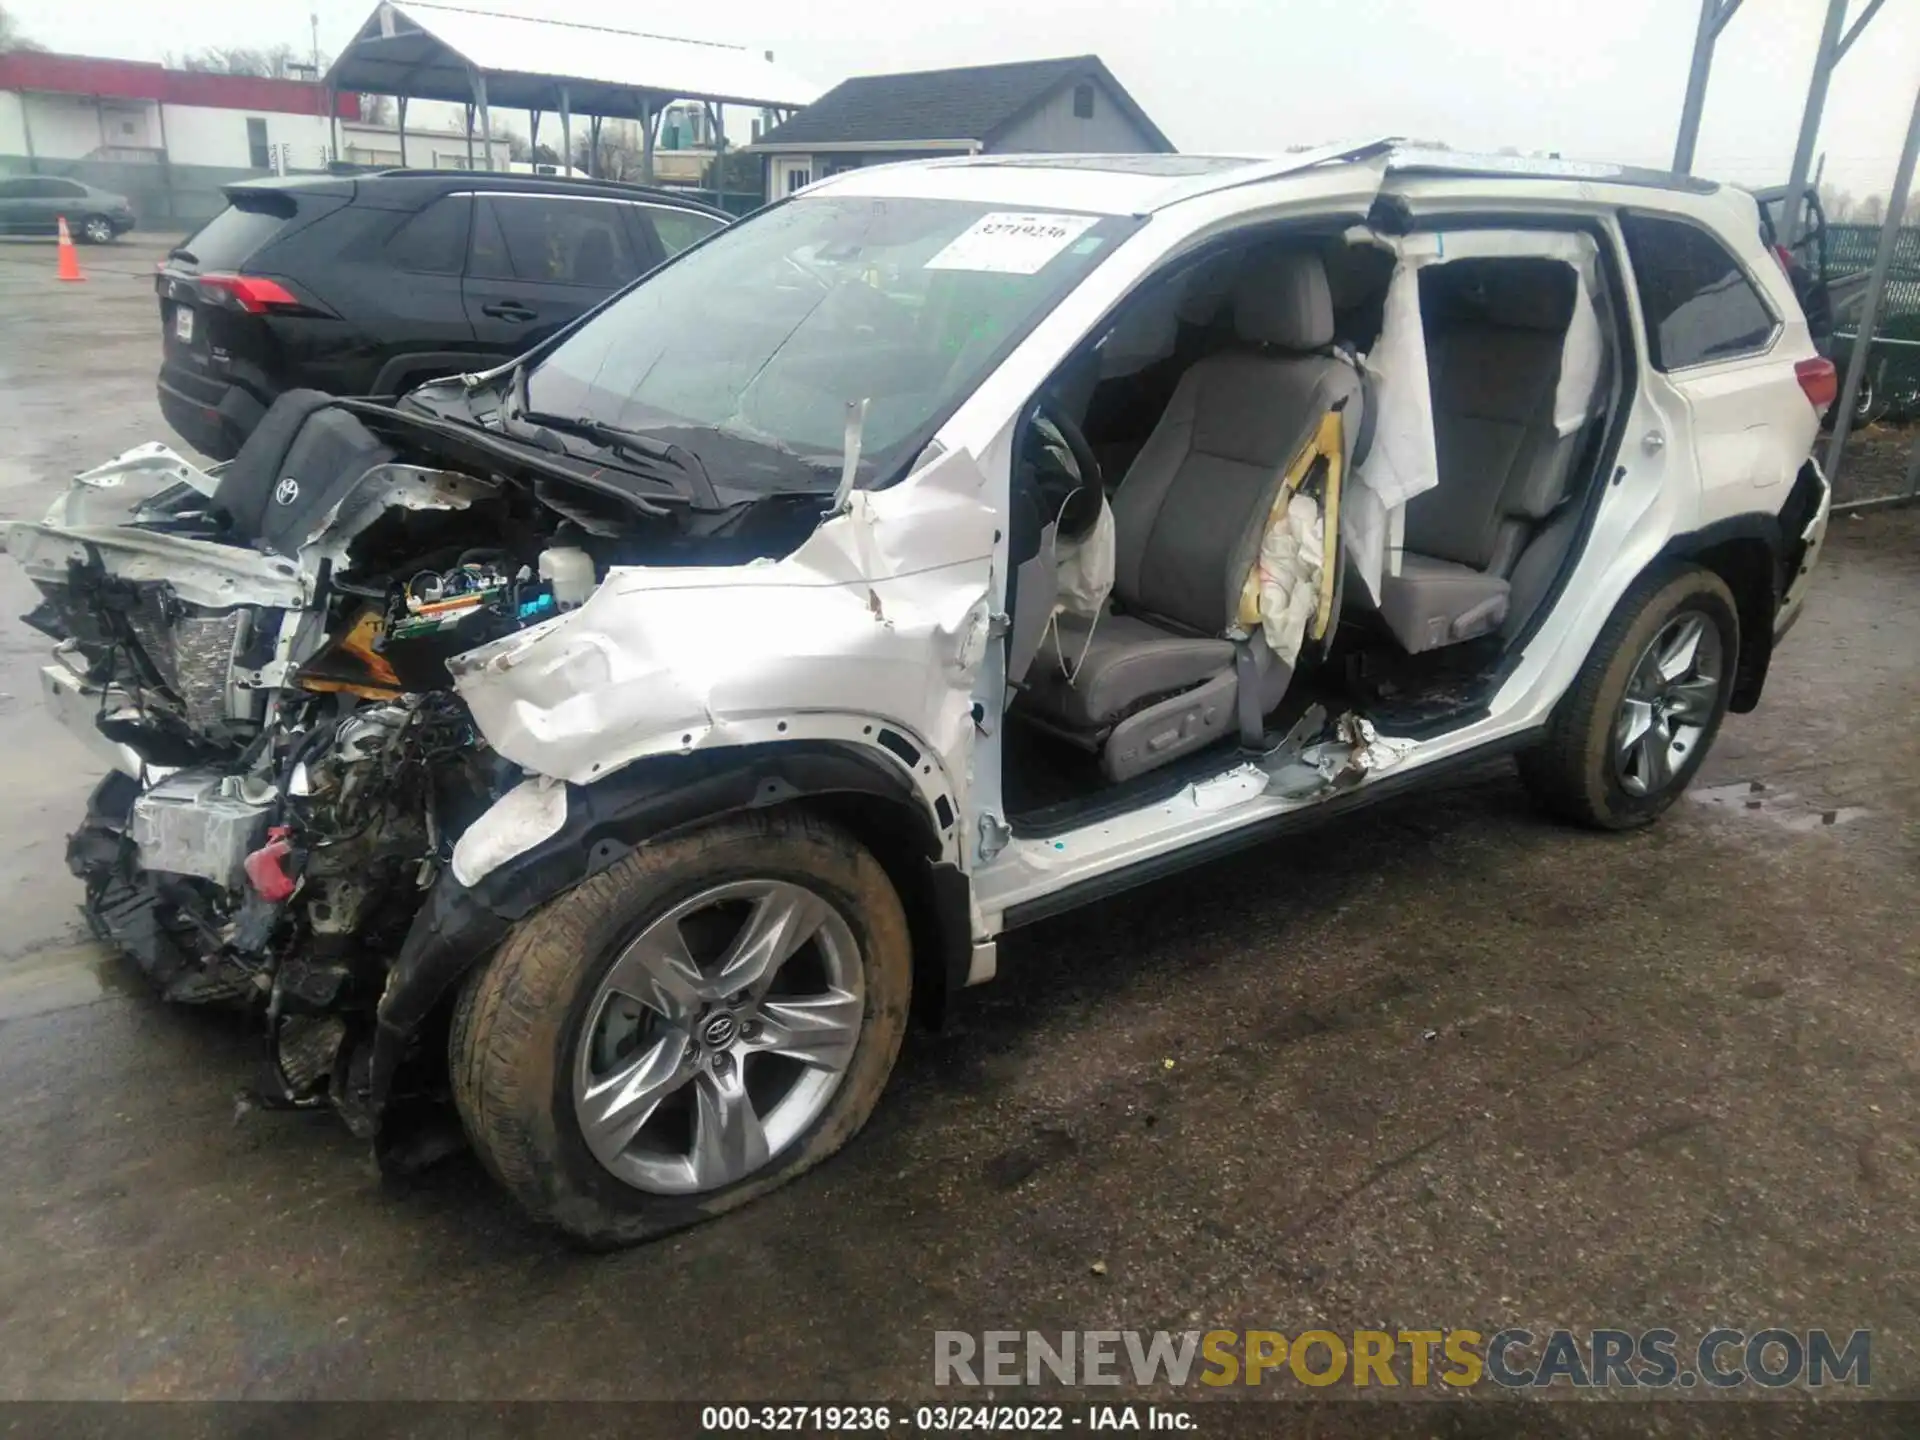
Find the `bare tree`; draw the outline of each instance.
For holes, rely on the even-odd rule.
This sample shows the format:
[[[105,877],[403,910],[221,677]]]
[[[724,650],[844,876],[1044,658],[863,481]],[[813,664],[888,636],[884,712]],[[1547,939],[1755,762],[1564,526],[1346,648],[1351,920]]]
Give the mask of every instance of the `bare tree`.
[[[284,79],[308,75],[312,69],[311,56],[283,43],[263,49],[243,47],[210,47],[186,53],[178,60],[177,68],[197,72]],[[327,57],[321,56],[322,67],[327,63]]]
[[[1852,193],[1831,184],[1824,184],[1819,189],[1819,197],[1822,211],[1829,223],[1844,223],[1849,220],[1856,206]]]
[[[392,97],[378,94],[363,94],[359,96],[362,122],[375,126],[386,127],[395,124],[395,111]]]
[[[18,22],[4,7],[0,5],[0,53],[19,51],[38,51],[45,48],[26,36],[20,28]]]
[[[592,153],[591,140],[576,141],[575,167],[599,178],[634,182],[641,178],[643,155],[637,136],[628,126],[604,126],[600,132],[597,159]]]

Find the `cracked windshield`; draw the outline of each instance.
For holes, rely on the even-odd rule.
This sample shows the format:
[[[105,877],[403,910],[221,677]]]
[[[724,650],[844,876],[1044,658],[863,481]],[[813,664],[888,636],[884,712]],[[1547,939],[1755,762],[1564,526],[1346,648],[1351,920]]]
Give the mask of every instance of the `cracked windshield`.
[[[796,200],[716,236],[640,285],[544,358],[529,380],[529,407],[537,413],[582,417],[674,441],[700,455],[703,436],[745,440],[827,472],[837,472],[844,445],[846,403],[867,399],[860,483],[882,483],[896,475],[993,364],[1107,253],[1132,222],[1079,214],[1023,211],[945,200],[817,197]]]

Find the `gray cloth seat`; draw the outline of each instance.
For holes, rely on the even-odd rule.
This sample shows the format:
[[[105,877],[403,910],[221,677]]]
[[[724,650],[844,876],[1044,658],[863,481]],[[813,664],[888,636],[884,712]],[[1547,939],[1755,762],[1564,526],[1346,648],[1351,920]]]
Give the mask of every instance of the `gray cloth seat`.
[[[1031,676],[1037,688],[1054,689],[1051,680],[1059,681],[1051,710],[1062,719],[1091,731],[1115,722],[1142,699],[1162,697],[1195,687],[1234,666],[1234,644],[1227,639],[1175,634],[1133,616],[1108,612],[1095,624],[1084,617],[1061,615],[1056,633],[1043,644]],[[1065,672],[1077,666],[1077,683],[1068,683]]]
[[[1573,269],[1556,259],[1461,260],[1430,268],[1421,275],[1439,484],[1408,502],[1400,574],[1383,578],[1379,612],[1406,651],[1419,652],[1499,632],[1509,619],[1515,570],[1543,524],[1565,500],[1581,432],[1559,435],[1554,414],[1564,341],[1578,293]]]
[[[1213,742],[1234,726],[1241,707],[1239,674],[1248,674],[1260,693],[1246,697],[1263,713],[1277,703],[1289,677],[1257,638],[1238,645],[1230,640],[1243,584],[1256,558],[1270,509],[1286,470],[1334,407],[1347,406],[1349,436],[1357,426],[1361,390],[1355,368],[1331,352],[1333,317],[1322,260],[1313,253],[1274,250],[1247,259],[1232,294],[1238,349],[1208,357],[1185,372],[1164,414],[1112,497],[1116,539],[1114,602],[1094,623],[1063,616],[1029,668],[1019,712],[1100,752],[1108,779],[1123,780]]]

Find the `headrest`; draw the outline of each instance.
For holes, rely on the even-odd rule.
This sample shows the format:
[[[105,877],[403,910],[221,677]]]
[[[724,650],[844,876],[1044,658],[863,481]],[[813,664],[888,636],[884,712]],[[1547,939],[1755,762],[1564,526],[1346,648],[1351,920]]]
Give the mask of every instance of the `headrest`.
[[[1248,256],[1237,280],[1232,299],[1235,328],[1241,340],[1297,351],[1314,351],[1328,346],[1334,339],[1334,317],[1324,262],[1317,253],[1297,251],[1264,251]]]
[[[1131,375],[1175,353],[1178,339],[1177,297],[1171,287],[1161,286],[1140,297],[1123,312],[1099,348],[1099,373],[1103,380]]]
[[[1383,296],[1388,286],[1395,264],[1393,252],[1370,244],[1338,243],[1328,247],[1323,254],[1332,300],[1336,311],[1350,310]]]
[[[1231,291],[1240,258],[1237,251],[1215,255],[1192,266],[1182,278],[1175,317],[1182,323],[1197,326],[1209,326],[1218,319]]]
[[[1552,333],[1564,333],[1571,322],[1577,291],[1576,272],[1571,265],[1554,258],[1516,258],[1458,260],[1426,268],[1422,276],[1441,316],[1449,320]]]

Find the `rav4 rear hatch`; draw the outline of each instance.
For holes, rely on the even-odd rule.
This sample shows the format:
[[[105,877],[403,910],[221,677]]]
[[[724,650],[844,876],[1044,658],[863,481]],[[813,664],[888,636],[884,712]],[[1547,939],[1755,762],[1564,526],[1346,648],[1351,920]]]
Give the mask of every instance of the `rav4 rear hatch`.
[[[225,187],[227,207],[168,253],[155,280],[163,334],[162,388],[211,411],[231,412],[236,388],[247,398],[246,410],[270,403],[280,389],[281,343],[271,323],[274,317],[325,314],[326,307],[289,275],[276,273],[273,255],[283,241],[352,201],[355,186],[351,178],[315,177],[309,179],[244,182]],[[198,434],[187,437],[209,450]]]

